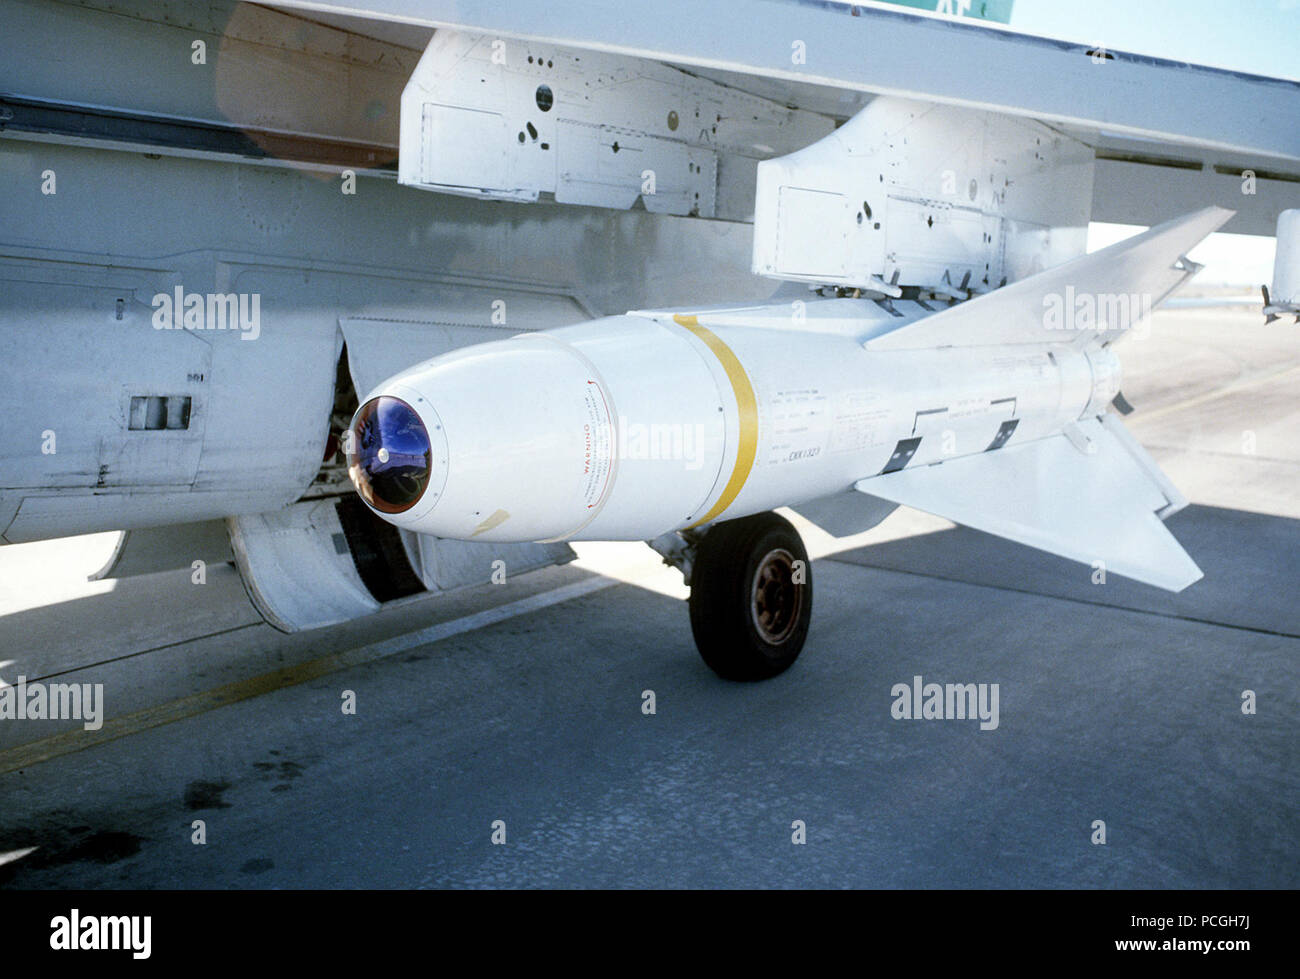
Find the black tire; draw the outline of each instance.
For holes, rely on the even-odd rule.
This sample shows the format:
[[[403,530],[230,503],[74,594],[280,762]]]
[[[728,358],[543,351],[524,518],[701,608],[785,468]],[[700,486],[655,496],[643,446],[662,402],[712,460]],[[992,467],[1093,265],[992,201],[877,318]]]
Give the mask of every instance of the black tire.
[[[804,645],[811,617],[812,603],[811,565],[799,534],[789,522],[775,513],[768,512],[717,524],[708,530],[698,545],[692,569],[689,606],[692,631],[698,649],[706,664],[722,678],[740,681],[764,680],[782,673],[792,665]],[[802,583],[798,579],[797,562],[802,562]]]

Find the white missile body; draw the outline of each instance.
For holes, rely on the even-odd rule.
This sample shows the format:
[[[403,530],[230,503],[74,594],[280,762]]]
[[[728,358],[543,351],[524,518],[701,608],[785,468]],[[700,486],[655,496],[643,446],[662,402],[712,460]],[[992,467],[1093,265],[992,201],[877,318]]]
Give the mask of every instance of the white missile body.
[[[1102,250],[957,305],[841,299],[729,308],[636,312],[458,350],[415,366],[380,384],[363,403],[352,425],[351,473],[364,499],[388,521],[421,534],[480,541],[639,540],[851,491],[906,505],[1175,591],[1202,575],[1160,521],[1187,503],[1107,408],[1119,390],[1120,365],[1109,345],[1197,270],[1181,256],[1232,213],[1211,207]]]
[[[791,329],[792,304],[695,314],[631,314],[469,348],[423,363],[391,379],[372,394],[400,398],[413,408],[432,437],[433,463],[427,489],[413,508],[384,516],[399,526],[438,537],[495,541],[651,539],[670,531],[848,491],[856,481],[907,466],[920,466],[1050,435],[1115,397],[1119,365],[1110,351],[1001,347],[873,353],[862,346],[864,337],[898,320],[867,300],[826,300],[800,310],[817,331]]]

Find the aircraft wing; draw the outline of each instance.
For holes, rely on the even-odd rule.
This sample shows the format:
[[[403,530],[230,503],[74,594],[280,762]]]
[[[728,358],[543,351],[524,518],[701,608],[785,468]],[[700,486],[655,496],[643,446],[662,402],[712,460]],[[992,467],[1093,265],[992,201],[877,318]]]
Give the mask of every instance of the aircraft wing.
[[[1300,193],[1300,128],[1285,123],[1298,115],[1300,83],[1019,33],[995,23],[868,2],[852,4],[815,0],[664,0],[632,27],[621,6],[580,0],[544,5],[524,0],[287,0],[276,5],[309,9],[311,16],[388,23],[547,43],[683,68],[692,75],[783,105],[841,119],[850,117],[874,96],[883,94],[1026,117],[1045,122],[1092,147],[1098,162],[1093,220],[1152,225],[1213,202],[1239,210],[1226,231],[1272,235],[1277,212],[1294,205]],[[1255,183],[1243,195],[1244,173]]]

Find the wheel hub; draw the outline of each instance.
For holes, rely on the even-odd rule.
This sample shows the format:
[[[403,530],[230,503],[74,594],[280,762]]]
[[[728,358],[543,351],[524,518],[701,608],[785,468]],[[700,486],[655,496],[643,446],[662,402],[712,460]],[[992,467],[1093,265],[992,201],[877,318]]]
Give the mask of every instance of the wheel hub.
[[[751,614],[756,629],[766,642],[777,646],[789,639],[799,620],[803,598],[803,588],[795,580],[795,559],[788,550],[778,549],[767,553],[760,562],[754,576],[751,594]]]

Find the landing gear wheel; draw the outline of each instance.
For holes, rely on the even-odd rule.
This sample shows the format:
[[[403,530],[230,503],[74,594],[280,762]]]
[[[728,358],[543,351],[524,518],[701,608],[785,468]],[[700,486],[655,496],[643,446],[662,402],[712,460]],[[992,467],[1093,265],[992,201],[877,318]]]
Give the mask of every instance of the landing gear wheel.
[[[753,682],[781,674],[797,659],[805,640],[811,616],[812,600],[811,566],[798,532],[786,519],[770,512],[716,524],[699,541],[691,572],[690,621],[697,648],[707,665],[725,679]]]

